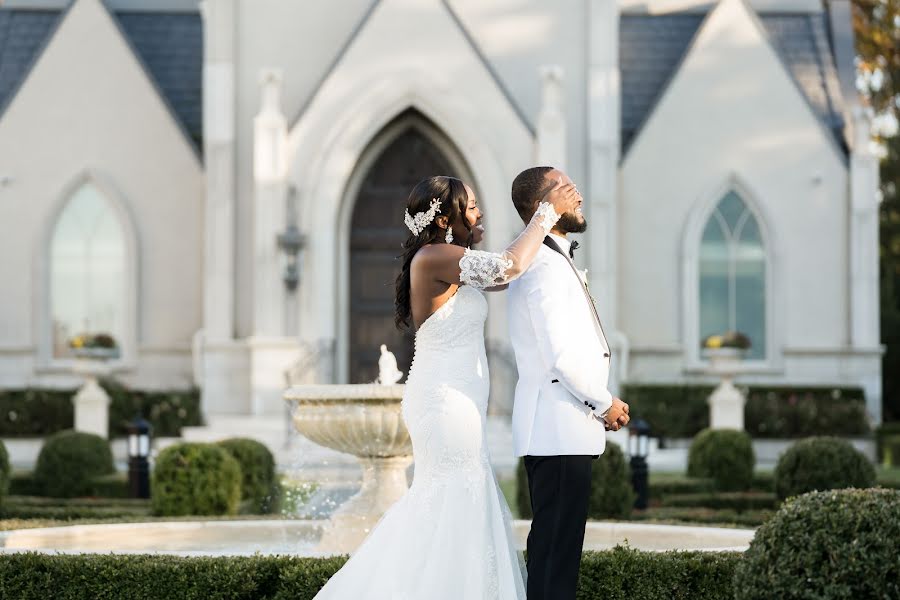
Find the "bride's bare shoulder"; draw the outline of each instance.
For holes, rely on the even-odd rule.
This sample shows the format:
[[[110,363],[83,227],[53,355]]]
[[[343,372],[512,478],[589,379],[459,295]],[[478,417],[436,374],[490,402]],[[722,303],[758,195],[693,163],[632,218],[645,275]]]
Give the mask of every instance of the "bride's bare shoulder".
[[[411,265],[413,269],[427,269],[438,266],[444,265],[450,262],[458,263],[459,259],[465,254],[465,248],[451,244],[430,244],[419,249],[413,258]]]

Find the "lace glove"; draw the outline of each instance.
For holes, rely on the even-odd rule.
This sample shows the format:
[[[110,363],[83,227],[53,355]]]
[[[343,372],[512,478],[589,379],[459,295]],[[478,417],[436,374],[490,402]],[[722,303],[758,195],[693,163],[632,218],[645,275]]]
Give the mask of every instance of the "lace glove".
[[[467,249],[459,262],[461,283],[480,289],[490,288],[508,283],[526,271],[537,254],[546,236],[555,225],[561,215],[556,213],[553,206],[547,202],[541,202],[531,220],[519,236],[501,253],[496,253]]]

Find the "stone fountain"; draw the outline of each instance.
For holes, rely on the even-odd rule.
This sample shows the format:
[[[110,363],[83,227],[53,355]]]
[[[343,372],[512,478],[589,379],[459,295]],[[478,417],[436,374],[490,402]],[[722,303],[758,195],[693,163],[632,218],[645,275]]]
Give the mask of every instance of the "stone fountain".
[[[379,383],[342,385],[298,385],[290,387],[283,396],[292,408],[292,420],[297,431],[313,442],[331,449],[356,456],[362,466],[363,478],[361,489],[332,515],[316,550],[327,553],[346,553],[355,549],[381,517],[407,490],[406,470],[412,462],[412,444],[401,414],[401,401],[405,386],[396,384],[402,375],[397,369],[393,356],[382,346]]]

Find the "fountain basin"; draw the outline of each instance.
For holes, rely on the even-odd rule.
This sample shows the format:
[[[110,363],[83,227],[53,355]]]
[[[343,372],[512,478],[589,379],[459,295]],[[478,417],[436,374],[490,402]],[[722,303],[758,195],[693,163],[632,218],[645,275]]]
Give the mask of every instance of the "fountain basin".
[[[68,526],[49,528],[16,530],[0,533],[0,553],[32,551],[73,553],[170,554],[183,556],[276,554],[306,556],[325,556],[335,553],[319,549],[320,538],[328,527],[328,522],[319,520],[272,520],[187,521]],[[664,525],[641,523],[600,521],[587,523],[584,550],[603,550],[626,544],[634,549],[650,551],[685,550],[728,551],[745,551],[754,535],[754,530],[698,526]],[[514,531],[519,549],[524,549],[531,521],[519,520],[514,522]]]
[[[336,511],[316,547],[318,551],[328,553],[347,553],[357,546],[383,515],[408,489],[406,470],[412,462],[412,443],[400,410],[405,385],[355,384],[351,385],[300,385],[289,388],[283,398],[292,408],[293,425],[300,434],[317,444],[356,456],[362,465],[363,480],[359,492]]]
[[[292,418],[296,431],[317,444],[362,458],[387,458],[412,455],[411,441],[400,411],[400,405],[405,385],[351,384],[347,385],[300,385],[289,388],[284,395],[284,399],[292,408]]]

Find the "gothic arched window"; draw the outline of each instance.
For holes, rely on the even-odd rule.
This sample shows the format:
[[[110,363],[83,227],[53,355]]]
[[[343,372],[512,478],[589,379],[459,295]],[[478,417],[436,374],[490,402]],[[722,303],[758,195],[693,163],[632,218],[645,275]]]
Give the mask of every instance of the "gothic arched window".
[[[71,356],[70,341],[76,336],[84,334],[108,334],[121,348],[126,326],[126,264],[128,256],[124,231],[113,206],[100,189],[87,180],[75,190],[61,212],[53,229],[50,244],[50,306],[52,321],[52,358],[66,358]]]
[[[766,358],[766,253],[758,222],[746,204],[736,192],[730,191],[720,201],[707,222],[703,231],[699,257],[699,332],[701,342],[709,335],[739,330],[750,338],[752,345],[746,358],[761,360]]]

